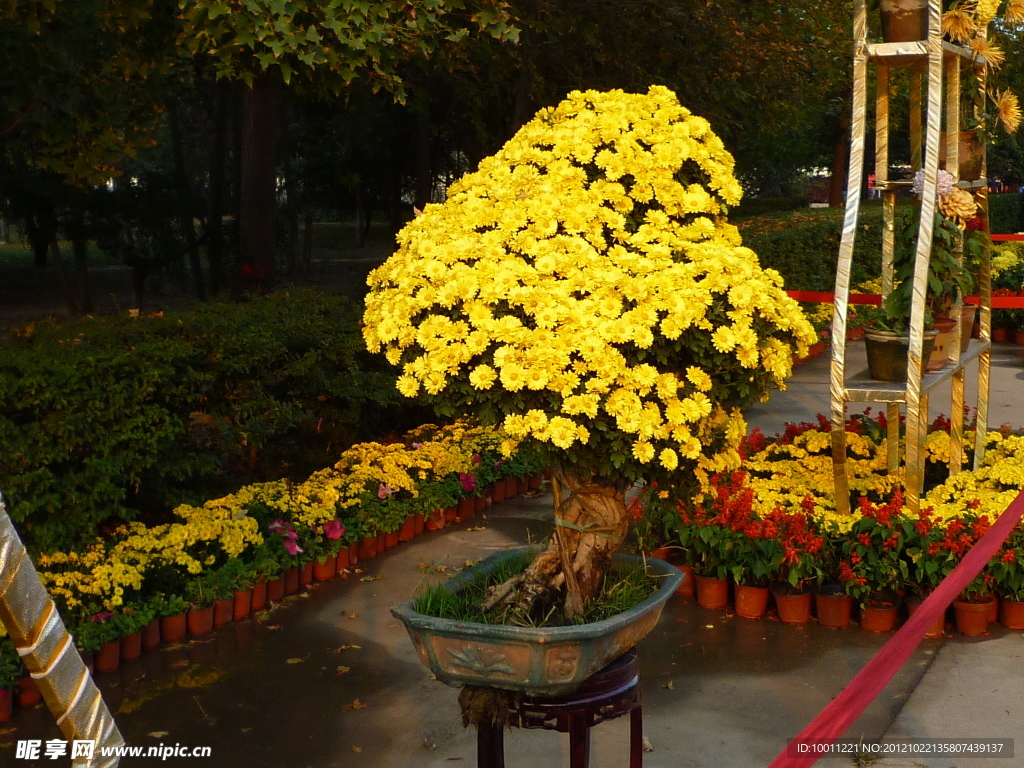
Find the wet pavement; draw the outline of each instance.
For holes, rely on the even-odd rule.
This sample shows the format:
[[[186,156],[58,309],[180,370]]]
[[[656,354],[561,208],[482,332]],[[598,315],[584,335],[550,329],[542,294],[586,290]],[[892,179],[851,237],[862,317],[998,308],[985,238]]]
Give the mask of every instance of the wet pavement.
[[[470,520],[402,545],[358,566],[358,573],[313,587],[268,614],[228,625],[207,640],[162,648],[97,680],[129,745],[211,746],[212,758],[124,758],[122,765],[187,765],[259,768],[434,768],[476,765],[475,731],[461,727],[456,689],[435,682],[416,656],[404,628],[390,615],[389,607],[410,597],[422,584],[444,578],[492,552],[543,538],[551,532],[550,496],[507,501]],[[889,637],[859,630],[783,625],[773,617],[752,621],[701,608],[687,599],[673,596],[655,630],[638,647],[644,694],[644,732],[652,747],[643,764],[653,768],[763,767],[832,699]],[[955,637],[924,641],[894,680],[847,734],[872,740],[887,734],[926,737],[1016,737],[1020,756],[1012,759],[877,761],[873,765],[990,768],[1024,765],[1024,727],[1021,664],[1024,638],[996,627],[986,639]],[[784,420],[806,420],[827,407],[827,357],[799,366],[788,391],[750,412],[751,423],[774,433]],[[541,768],[568,765],[567,737],[549,731],[506,732],[507,766]],[[16,761],[13,740],[62,738],[42,704],[0,727],[0,766],[67,765],[67,760]],[[1023,415],[1013,404],[1020,377],[1020,353],[1014,348],[999,348],[993,370],[993,424]],[[627,765],[628,717],[594,728],[591,766],[602,768]],[[852,766],[846,759],[819,762],[819,766]]]

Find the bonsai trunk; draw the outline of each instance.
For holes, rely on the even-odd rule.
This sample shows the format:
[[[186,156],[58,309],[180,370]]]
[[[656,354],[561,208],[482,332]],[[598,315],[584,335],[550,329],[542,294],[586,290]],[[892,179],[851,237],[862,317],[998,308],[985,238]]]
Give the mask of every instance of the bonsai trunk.
[[[538,600],[553,601],[564,594],[564,616],[571,620],[582,617],[586,602],[598,595],[606,572],[629,527],[624,490],[594,483],[588,478],[581,478],[562,468],[557,468],[552,478],[555,507],[555,533],[551,544],[522,575],[494,588],[484,607],[488,609],[500,603],[514,603],[528,612]]]

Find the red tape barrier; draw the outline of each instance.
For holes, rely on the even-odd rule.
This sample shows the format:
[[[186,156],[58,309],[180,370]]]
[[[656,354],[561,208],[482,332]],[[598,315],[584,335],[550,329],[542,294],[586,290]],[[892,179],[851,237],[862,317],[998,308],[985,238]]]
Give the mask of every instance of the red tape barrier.
[[[787,295],[800,302],[813,303],[833,303],[835,294],[831,292],[799,291],[786,291]],[[1019,309],[1024,308],[1024,296],[992,296],[992,308],[999,309]],[[849,294],[849,303],[853,305],[880,305],[881,299],[880,294]],[[970,296],[965,299],[969,303],[980,304],[980,298],[976,296]]]
[[[822,755],[795,756],[791,752],[797,743],[820,744],[839,739],[886,686],[918,646],[928,629],[983,568],[1009,535],[1024,513],[1024,490],[1010,504],[992,527],[971,549],[957,566],[924,601],[914,614],[847,685],[770,764],[768,768],[810,768]]]

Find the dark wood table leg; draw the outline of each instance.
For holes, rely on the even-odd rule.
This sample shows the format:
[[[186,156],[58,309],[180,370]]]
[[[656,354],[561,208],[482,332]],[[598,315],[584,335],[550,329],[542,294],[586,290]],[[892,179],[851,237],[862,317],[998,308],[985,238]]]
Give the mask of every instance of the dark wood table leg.
[[[478,733],[478,768],[505,768],[503,738],[503,726],[492,721],[480,722],[477,727]]]
[[[584,710],[577,710],[569,713],[570,759],[570,768],[589,768],[590,729],[588,713]]]
[[[630,768],[642,768],[643,760],[643,728],[642,705],[633,709],[630,713]]]

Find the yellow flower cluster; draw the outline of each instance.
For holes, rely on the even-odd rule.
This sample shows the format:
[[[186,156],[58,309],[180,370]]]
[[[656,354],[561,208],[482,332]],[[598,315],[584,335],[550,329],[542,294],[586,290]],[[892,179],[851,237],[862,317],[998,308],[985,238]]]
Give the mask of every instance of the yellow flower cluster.
[[[831,529],[847,532],[859,518],[859,511],[842,517],[835,511],[830,434],[817,431],[809,431],[794,437],[791,444],[772,443],[744,462],[743,469],[748,472],[747,485],[753,489],[754,510],[764,515],[778,508],[795,512],[802,511],[801,503],[809,496],[814,502],[815,515]],[[931,508],[935,520],[944,522],[968,513],[968,502],[981,502],[971,513],[998,516],[1024,486],[1024,436],[1005,437],[996,431],[987,434],[987,450],[984,464],[979,470],[960,472],[930,491],[922,500],[922,508]],[[903,467],[894,476],[887,473],[887,441],[883,438],[877,443],[862,434],[847,432],[848,455],[847,466],[851,492],[873,498],[887,498],[905,482]],[[926,451],[930,461],[943,464],[949,460],[949,433],[935,430],[927,436]],[[966,431],[965,444],[973,443],[974,432]]]
[[[453,397],[501,403],[504,429],[514,438],[530,437],[562,449],[589,442],[598,423],[631,437],[633,458],[674,470],[680,460],[700,458],[702,424],[714,415],[716,368],[681,361],[714,352],[677,351],[689,334],[704,333],[715,352],[732,357],[734,368],[765,372],[768,386],[783,386],[792,369],[792,341],[802,355],[815,336],[796,303],[783,293],[779,274],[759,267],[755,254],[742,246],[738,231],[723,219],[728,206],[738,203],[742,191],[733,174],[733,160],[706,121],[689,113],[668,89],[654,85],[646,95],[576,91],[556,107],[544,110],[476,171],[452,186],[445,204],[431,205],[399,234],[399,251],[371,274],[363,331],[370,351],[384,350],[390,362],[404,366],[397,386],[404,395],[458,393]]]

